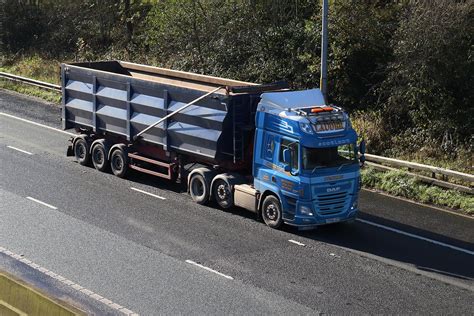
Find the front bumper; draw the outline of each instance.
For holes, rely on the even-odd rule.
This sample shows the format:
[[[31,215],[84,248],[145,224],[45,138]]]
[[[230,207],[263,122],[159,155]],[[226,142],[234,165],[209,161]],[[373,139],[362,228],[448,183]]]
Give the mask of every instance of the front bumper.
[[[318,226],[337,223],[351,221],[355,220],[359,212],[358,208],[350,209],[346,211],[333,216],[318,216],[316,212],[315,215],[311,216],[307,215],[295,214],[292,219],[284,219],[285,223],[292,226],[303,227],[307,227]]]

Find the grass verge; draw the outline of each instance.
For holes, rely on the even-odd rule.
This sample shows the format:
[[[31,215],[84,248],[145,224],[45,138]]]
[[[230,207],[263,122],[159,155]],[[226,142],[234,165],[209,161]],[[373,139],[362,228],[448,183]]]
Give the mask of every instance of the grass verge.
[[[37,97],[52,103],[60,104],[61,100],[61,95],[60,93],[43,89],[37,87],[11,81],[6,80],[0,80],[0,89],[5,89],[15,91],[24,94]]]
[[[474,196],[454,190],[450,190],[425,184],[407,174],[403,171],[398,171],[381,172],[370,167],[366,167],[361,171],[362,181],[364,187],[383,191],[393,195],[402,197],[419,202],[453,209],[467,215],[474,216]]]
[[[60,66],[60,62],[55,60],[47,60],[35,55],[34,56],[20,57],[13,59],[0,58],[0,71],[9,73],[34,79],[55,84],[59,84],[60,77],[59,73]],[[21,83],[8,80],[3,78],[0,82],[0,88],[11,90],[24,94],[37,97],[53,103],[60,103],[61,97],[60,93]]]

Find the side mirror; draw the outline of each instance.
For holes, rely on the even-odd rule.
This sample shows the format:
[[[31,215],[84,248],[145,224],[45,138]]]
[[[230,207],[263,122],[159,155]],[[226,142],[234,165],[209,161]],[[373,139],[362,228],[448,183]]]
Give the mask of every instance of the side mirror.
[[[366,145],[365,140],[362,140],[359,145],[359,151],[361,155],[359,158],[360,163],[360,167],[363,167],[365,163],[366,159],[365,155]]]
[[[366,144],[365,140],[362,140],[359,145],[359,152],[363,155],[365,154],[366,150]]]

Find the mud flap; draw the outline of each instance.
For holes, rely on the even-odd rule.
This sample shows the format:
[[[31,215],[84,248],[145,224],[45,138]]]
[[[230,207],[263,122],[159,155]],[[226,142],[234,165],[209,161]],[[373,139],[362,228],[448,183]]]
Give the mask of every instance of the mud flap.
[[[68,145],[67,149],[67,153],[65,154],[69,157],[70,156],[74,156],[73,145],[71,144],[72,145]]]

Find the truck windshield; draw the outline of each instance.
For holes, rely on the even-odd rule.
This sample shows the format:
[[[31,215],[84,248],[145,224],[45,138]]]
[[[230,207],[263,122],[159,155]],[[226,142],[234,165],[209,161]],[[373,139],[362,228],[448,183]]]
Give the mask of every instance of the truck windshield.
[[[333,167],[342,166],[348,164],[356,163],[357,161],[356,153],[354,144],[347,144],[335,147],[321,148],[313,148],[303,147],[302,154],[302,165],[304,170],[314,171],[315,169],[327,167]]]

